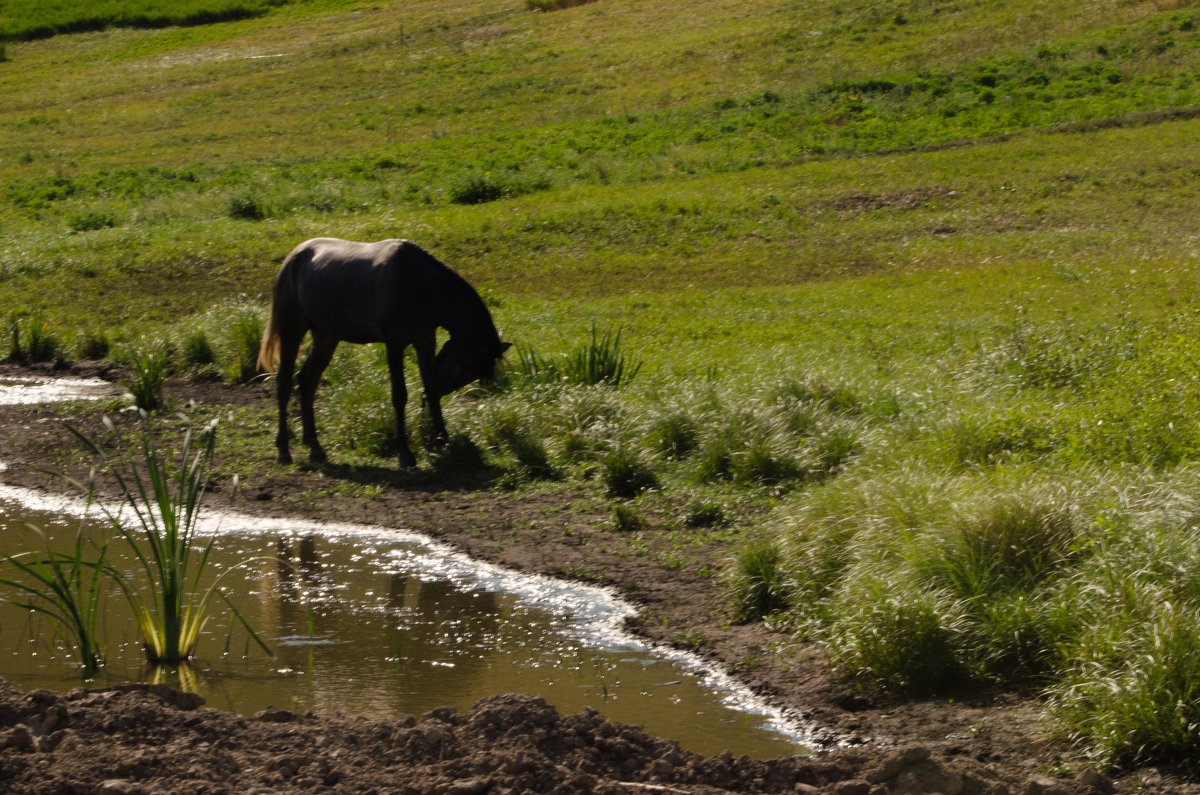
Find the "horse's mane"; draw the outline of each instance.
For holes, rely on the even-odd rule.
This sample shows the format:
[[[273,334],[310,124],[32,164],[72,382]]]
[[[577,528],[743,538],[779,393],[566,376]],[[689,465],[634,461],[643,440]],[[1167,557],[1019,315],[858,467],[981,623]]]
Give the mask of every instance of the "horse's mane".
[[[406,240],[401,243],[401,251],[408,255],[419,257],[434,266],[443,283],[438,285],[439,291],[446,300],[443,324],[452,335],[462,334],[472,338],[484,338],[499,348],[500,337],[486,304],[474,287],[462,276],[416,243]]]

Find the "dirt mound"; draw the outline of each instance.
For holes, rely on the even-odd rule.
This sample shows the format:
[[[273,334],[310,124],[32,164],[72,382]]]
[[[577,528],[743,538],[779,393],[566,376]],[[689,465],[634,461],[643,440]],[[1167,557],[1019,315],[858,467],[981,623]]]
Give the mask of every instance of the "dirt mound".
[[[422,716],[376,722],[360,718],[321,718],[270,708],[248,718],[201,707],[202,698],[158,685],[128,685],[95,690],[77,689],[65,695],[44,690],[25,693],[0,680],[0,780],[10,793],[263,793],[267,792],[508,793],[540,792],[575,793],[686,792],[690,793],[899,792],[994,793],[1015,791],[986,766],[962,760],[935,759],[928,749],[917,747],[886,753],[864,749],[763,761],[723,754],[707,758],[681,750],[675,742],[653,737],[634,727],[610,721],[591,709],[565,718],[538,696],[499,695],[480,700],[467,715],[445,707]]]

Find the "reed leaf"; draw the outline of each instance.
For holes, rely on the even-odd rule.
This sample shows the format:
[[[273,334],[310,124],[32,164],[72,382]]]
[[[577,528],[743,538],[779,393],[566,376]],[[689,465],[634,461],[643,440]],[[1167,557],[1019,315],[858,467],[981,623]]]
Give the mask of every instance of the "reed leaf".
[[[20,592],[25,598],[11,598],[12,604],[39,613],[47,618],[56,636],[75,651],[85,677],[93,676],[103,664],[97,628],[102,582],[110,570],[105,561],[107,539],[98,546],[96,558],[92,560],[85,557],[85,535],[82,529],[77,531],[74,546],[70,554],[51,550],[43,530],[33,525],[27,525],[47,543],[45,553],[28,552],[15,555],[2,554],[3,560],[17,570],[24,578],[0,577],[0,584]]]

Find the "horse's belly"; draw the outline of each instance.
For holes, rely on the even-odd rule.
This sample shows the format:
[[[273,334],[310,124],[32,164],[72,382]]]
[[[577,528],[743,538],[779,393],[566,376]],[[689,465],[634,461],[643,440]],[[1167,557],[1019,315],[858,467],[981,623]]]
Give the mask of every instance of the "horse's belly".
[[[353,344],[365,344],[379,342],[383,342],[382,335],[376,334],[352,334],[348,333],[339,336],[340,339]]]

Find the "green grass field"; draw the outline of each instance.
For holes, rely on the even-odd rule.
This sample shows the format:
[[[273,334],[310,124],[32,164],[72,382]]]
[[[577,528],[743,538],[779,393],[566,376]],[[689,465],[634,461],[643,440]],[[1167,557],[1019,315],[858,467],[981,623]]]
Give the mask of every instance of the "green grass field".
[[[16,359],[107,357],[128,362],[156,339],[182,372],[241,379],[277,263],[301,239],[411,237],[480,286],[505,337],[537,357],[511,357],[507,388],[446,409],[461,452],[473,450],[505,470],[498,488],[589,487],[613,500],[620,523],[671,539],[701,534],[728,543],[731,611],[822,643],[843,670],[878,688],[921,694],[952,684],[990,683],[1044,694],[1049,729],[1074,737],[1089,756],[1116,766],[1196,758],[1200,672],[1200,512],[1194,500],[1200,475],[1200,314],[1196,309],[1200,245],[1200,9],[1185,2],[898,3],[700,0],[682,5],[603,0],[550,11],[471,0],[386,3],[325,0],[274,5],[220,24],[140,29],[119,26],[34,40],[12,31],[0,67],[0,304]],[[374,351],[342,352],[318,410],[331,456],[377,462],[391,427]],[[552,381],[529,364],[586,349],[593,329],[621,331],[621,352],[643,368],[621,388]],[[12,3],[0,5],[1,30],[15,31]],[[670,557],[670,545],[650,540],[634,548]]]

